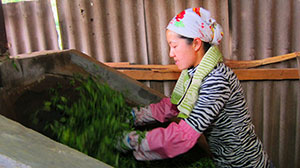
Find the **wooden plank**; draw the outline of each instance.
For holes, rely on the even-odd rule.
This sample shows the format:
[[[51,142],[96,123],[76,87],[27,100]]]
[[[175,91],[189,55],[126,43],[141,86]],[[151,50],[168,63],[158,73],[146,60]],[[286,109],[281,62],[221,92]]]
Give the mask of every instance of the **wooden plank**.
[[[225,60],[225,64],[233,69],[237,69],[252,68],[264,65],[281,62],[284,61],[296,58],[298,56],[300,56],[300,54],[299,52],[296,52],[288,54],[272,57],[259,60],[240,61],[234,60]]]
[[[130,63],[128,62],[106,62],[108,63],[103,63],[109,66],[114,68],[128,66],[126,65],[130,65]]]
[[[234,60],[225,60],[225,64],[231,68],[234,69],[240,69],[251,68],[269,64],[276,63],[296,58],[298,56],[300,56],[300,52],[296,52],[288,54],[273,57],[259,60],[240,61]],[[158,70],[162,70],[163,69],[167,71],[165,72],[180,72],[176,65],[153,65],[155,64],[147,65],[143,65],[131,64],[128,62],[120,62],[118,63],[105,63],[105,64],[114,68],[121,69],[151,69],[154,71],[158,69]]]
[[[157,71],[143,70],[117,70],[119,71],[134,79],[139,80],[173,80],[177,80],[179,78],[180,72],[161,72]]]
[[[299,74],[299,70],[295,68],[288,68],[284,69],[234,69],[233,71],[236,73],[239,80],[275,80],[300,79]],[[160,81],[167,80],[177,80],[180,74],[180,72],[168,72],[160,71],[140,70],[117,70],[137,80],[156,80]]]
[[[225,64],[232,68],[237,75],[240,80],[276,80],[295,79],[299,79],[299,70],[291,68],[283,69],[246,69],[260,66],[284,61],[295,58],[300,55],[299,51],[294,53],[292,53],[259,60],[244,61],[226,60]],[[179,76],[181,71],[177,67],[176,65],[139,65],[131,64],[127,62],[122,63],[104,63],[107,65],[112,67],[137,80],[177,80]]]
[[[174,69],[178,71],[179,71],[176,65],[157,65],[153,64],[147,65],[136,64],[132,64],[116,63],[103,63],[114,68],[121,69],[154,69],[152,70],[159,69]]]
[[[300,71],[296,68],[286,68],[284,69],[233,69],[233,70],[239,79],[240,80],[279,80],[296,79],[300,79],[299,72]]]

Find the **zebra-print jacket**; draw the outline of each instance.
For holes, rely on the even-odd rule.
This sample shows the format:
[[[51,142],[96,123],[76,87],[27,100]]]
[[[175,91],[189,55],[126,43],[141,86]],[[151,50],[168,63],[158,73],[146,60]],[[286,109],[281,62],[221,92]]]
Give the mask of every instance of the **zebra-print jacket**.
[[[241,85],[233,71],[223,63],[219,63],[211,73],[203,79],[203,81],[199,90],[199,97],[192,112],[188,118],[184,120],[199,133],[203,133],[206,137],[211,151],[214,157],[214,161],[217,167],[269,167],[268,163],[269,163],[267,154],[264,152],[262,142],[260,141],[255,133],[254,129],[247,106]],[[189,75],[193,75],[195,68],[193,69],[189,69]]]

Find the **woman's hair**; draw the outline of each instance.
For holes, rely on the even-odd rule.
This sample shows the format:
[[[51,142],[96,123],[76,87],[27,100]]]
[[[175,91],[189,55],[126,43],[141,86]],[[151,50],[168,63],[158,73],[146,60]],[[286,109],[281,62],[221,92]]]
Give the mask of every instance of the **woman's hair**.
[[[185,37],[185,36],[180,35],[179,34],[180,38],[186,39],[187,43],[187,44],[191,45],[193,43],[194,39],[194,38]],[[204,49],[206,53],[211,46],[208,42],[206,42],[202,41],[204,45]]]

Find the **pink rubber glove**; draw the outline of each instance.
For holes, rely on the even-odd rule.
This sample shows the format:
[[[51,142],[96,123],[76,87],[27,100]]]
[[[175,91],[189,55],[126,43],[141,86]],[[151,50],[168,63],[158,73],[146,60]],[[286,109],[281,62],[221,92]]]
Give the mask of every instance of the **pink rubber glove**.
[[[133,108],[133,112],[135,117],[135,125],[145,125],[146,123],[150,123],[155,121],[164,122],[173,117],[176,116],[180,112],[176,109],[178,108],[170,102],[170,98],[164,98],[158,103],[148,105],[150,106],[143,107],[138,110],[137,108]]]
[[[145,106],[147,107],[142,107],[138,109],[139,108],[134,108],[132,109],[132,113],[134,117],[134,125],[139,126],[146,125],[148,123],[154,123],[156,121],[154,117],[153,118],[150,106]]]
[[[150,131],[146,133],[146,137],[139,141],[140,137],[135,132],[129,133],[130,141],[130,145],[134,150],[133,154],[137,160],[155,160],[168,158],[172,158],[178,155],[186,152],[192,148],[196,143],[201,134],[196,131],[182,119],[178,124],[174,122],[170,124],[167,128],[157,128]]]
[[[176,106],[177,105],[172,104],[170,100],[170,98],[164,98],[158,103],[154,104],[150,104],[151,112],[152,112],[152,116],[157,120],[161,122],[164,122],[173,117],[177,116],[179,112]]]

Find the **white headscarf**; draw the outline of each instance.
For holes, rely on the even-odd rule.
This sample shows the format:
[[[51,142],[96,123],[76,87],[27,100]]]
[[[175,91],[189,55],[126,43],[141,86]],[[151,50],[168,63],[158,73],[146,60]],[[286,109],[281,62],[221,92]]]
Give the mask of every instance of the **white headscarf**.
[[[212,45],[216,45],[220,44],[221,38],[222,40],[223,34],[222,27],[218,24],[216,23],[215,19],[211,18],[211,16],[210,12],[202,8],[190,8],[183,11],[173,18],[168,25],[167,28],[168,29],[185,37],[192,38],[200,38],[202,41],[210,43]]]

